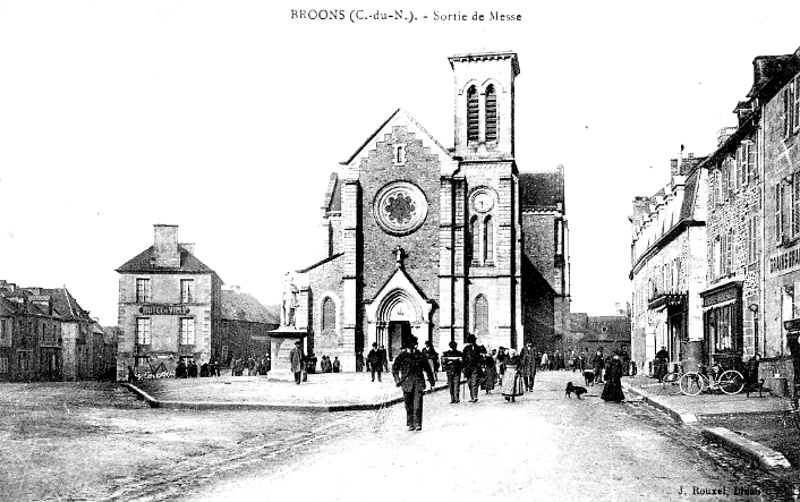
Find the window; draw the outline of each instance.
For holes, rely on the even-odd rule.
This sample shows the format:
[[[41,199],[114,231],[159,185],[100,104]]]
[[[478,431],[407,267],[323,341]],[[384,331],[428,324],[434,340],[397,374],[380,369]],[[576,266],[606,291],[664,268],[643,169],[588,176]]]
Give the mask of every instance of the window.
[[[322,307],[322,322],[321,329],[323,334],[330,334],[335,333],[336,327],[336,307],[332,298],[327,297],[323,300]]]
[[[723,202],[722,197],[722,181],[723,175],[721,165],[719,169],[715,170],[714,188],[715,196],[714,194],[716,204],[720,204]]]
[[[10,319],[5,318],[0,320],[0,346],[11,346],[11,329],[12,323]]]
[[[399,165],[406,164],[406,144],[395,144],[394,147],[394,163]]]
[[[138,345],[151,345],[151,339],[150,326],[151,328],[150,318],[136,318],[136,339]]]
[[[486,130],[486,142],[493,142],[497,141],[498,133],[497,99],[494,85],[489,85],[486,89],[485,98]]]
[[[180,320],[179,337],[181,345],[195,345],[195,333],[194,318],[190,317],[181,317]]]
[[[471,86],[467,92],[467,142],[478,142],[480,135],[479,102],[479,98],[477,90],[475,86]]]
[[[30,361],[31,363],[31,351],[27,350],[22,350],[17,352],[17,370],[21,372],[27,372],[31,370]]]
[[[742,188],[748,184],[749,170],[748,166],[749,150],[749,142],[744,142],[739,146],[737,158],[739,165],[739,171],[740,179],[739,183]]]
[[[479,295],[475,301],[475,335],[479,337],[488,335],[489,322],[488,301],[484,295]]]
[[[493,242],[494,238],[493,233],[493,222],[491,216],[486,216],[484,223],[484,242],[483,257],[485,263],[491,263],[493,260]]]
[[[733,240],[733,234],[732,230],[728,230],[728,232],[725,238],[725,249],[723,250],[724,256],[724,268],[723,273],[727,275],[731,274],[733,267],[732,268],[733,256],[732,250]]]
[[[195,285],[193,279],[183,279],[180,281],[181,287],[181,303],[191,303],[195,302]]]
[[[710,208],[712,211],[717,201],[716,192],[716,188],[715,190],[716,185],[717,171],[711,169],[709,176],[709,186]]]
[[[477,263],[478,257],[479,248],[478,244],[479,234],[479,225],[477,216],[473,216],[470,221],[469,233],[468,240],[468,251],[469,253],[468,260]]]
[[[140,278],[136,280],[136,303],[143,303],[151,301],[151,292],[150,279],[144,279]]]
[[[721,274],[721,265],[722,261],[721,256],[721,241],[720,236],[717,236],[714,241],[713,246],[713,276],[718,278]]]
[[[6,357],[0,357],[0,374],[5,374],[9,373],[9,367],[8,358]]]

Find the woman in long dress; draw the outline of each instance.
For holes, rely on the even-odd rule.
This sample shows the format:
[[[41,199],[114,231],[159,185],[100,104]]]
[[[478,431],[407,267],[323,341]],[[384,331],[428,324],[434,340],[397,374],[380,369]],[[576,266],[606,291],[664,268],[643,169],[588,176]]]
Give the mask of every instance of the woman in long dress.
[[[623,373],[623,368],[620,359],[619,353],[615,352],[606,369],[605,385],[601,397],[604,401],[620,402],[625,399],[621,385],[621,377]]]
[[[515,398],[524,394],[524,381],[523,374],[517,370],[520,366],[519,361],[519,357],[515,349],[511,349],[508,357],[504,360],[503,364],[504,368],[501,392],[504,397],[507,401],[515,401]]]
[[[496,372],[495,361],[494,357],[490,354],[483,354],[484,381],[483,384],[486,394],[491,394],[495,386]]]

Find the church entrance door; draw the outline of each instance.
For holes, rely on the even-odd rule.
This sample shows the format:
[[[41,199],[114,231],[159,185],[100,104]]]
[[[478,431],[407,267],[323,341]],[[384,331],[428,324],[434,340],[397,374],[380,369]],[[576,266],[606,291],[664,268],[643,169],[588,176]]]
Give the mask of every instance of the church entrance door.
[[[409,321],[391,321],[389,324],[389,332],[387,352],[391,361],[399,354],[404,343],[411,335],[411,325]]]

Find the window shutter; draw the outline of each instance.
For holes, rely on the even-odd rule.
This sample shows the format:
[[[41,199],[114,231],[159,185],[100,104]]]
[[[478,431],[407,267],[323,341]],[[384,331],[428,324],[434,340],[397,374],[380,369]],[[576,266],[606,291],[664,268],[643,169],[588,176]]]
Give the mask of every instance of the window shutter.
[[[750,141],[748,149],[748,157],[747,161],[749,174],[752,179],[758,179],[757,162],[757,157],[758,149],[757,136],[755,141]]]
[[[792,208],[792,236],[794,237],[800,234],[800,175],[795,174],[792,178]]]
[[[777,242],[780,243],[783,237],[782,228],[783,223],[782,210],[783,203],[782,202],[782,189],[781,182],[777,182],[779,183],[775,187],[775,219],[776,217],[775,225],[776,229],[775,233]]]
[[[486,125],[486,141],[489,142],[497,141],[498,118],[497,111],[497,98],[495,89],[493,85],[489,85],[486,90],[485,103]]]
[[[798,88],[800,85],[800,76],[796,76],[793,80],[793,87],[794,91],[792,111],[792,118],[794,130],[800,127],[800,88]]]
[[[749,142],[743,142],[740,147],[739,166],[740,182],[740,186],[742,187],[746,186],[748,182],[749,172],[748,166],[749,148]]]
[[[467,96],[467,142],[475,142],[479,141],[479,97],[475,86],[471,86],[468,91]]]
[[[788,135],[790,128],[790,112],[791,94],[790,89],[791,85],[788,85],[783,91],[782,96],[783,94],[783,135],[786,136]]]
[[[727,160],[723,162],[722,171],[722,195],[721,200],[726,200],[729,196],[729,176],[730,178],[729,170],[729,164]]]

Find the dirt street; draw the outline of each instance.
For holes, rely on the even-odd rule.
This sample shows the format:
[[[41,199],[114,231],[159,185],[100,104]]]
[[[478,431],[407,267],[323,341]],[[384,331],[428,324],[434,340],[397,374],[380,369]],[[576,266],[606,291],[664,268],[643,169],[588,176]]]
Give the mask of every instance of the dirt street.
[[[599,397],[602,387],[591,388],[583,400],[563,398],[566,381],[576,377],[569,372],[540,373],[535,391],[510,404],[499,395],[481,396],[480,402],[451,405],[446,392],[427,397],[423,432],[407,432],[402,405],[385,410],[369,426],[306,450],[301,444],[294,449],[304,454],[287,459],[277,468],[263,469],[246,478],[231,480],[187,494],[186,500],[254,499],[283,500],[300,497],[318,500],[364,500],[376,495],[381,501],[428,500],[548,500],[621,500],[792,500],[792,489],[734,459],[689,430],[635,403],[621,404],[604,403]]]
[[[318,500],[359,500],[380,492],[380,500],[496,500],[511,497],[526,500],[792,500],[797,488],[757,471],[704,439],[696,429],[680,425],[642,403],[611,404],[599,400],[601,387],[592,388],[583,400],[564,398],[564,386],[574,373],[540,373],[535,391],[510,404],[498,394],[482,395],[479,402],[451,405],[446,391],[426,396],[423,432],[407,432],[402,404],[375,412],[311,413],[271,411],[203,411],[150,409],[114,384],[5,384],[0,391],[0,458],[6,467],[0,471],[0,501],[50,500],[132,500],[153,502],[165,500],[276,500],[301,496]],[[737,495],[744,489],[755,495]],[[719,498],[712,490],[725,490]]]

